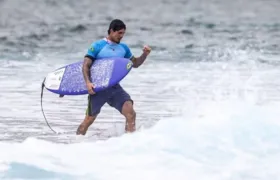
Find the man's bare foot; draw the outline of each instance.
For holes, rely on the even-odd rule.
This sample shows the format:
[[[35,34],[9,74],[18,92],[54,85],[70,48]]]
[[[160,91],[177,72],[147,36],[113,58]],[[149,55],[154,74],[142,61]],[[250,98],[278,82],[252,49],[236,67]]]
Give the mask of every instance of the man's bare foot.
[[[125,127],[125,129],[126,133],[130,133],[134,132],[136,128],[135,127],[135,123],[127,123]]]
[[[88,128],[84,125],[83,126],[83,122],[78,128],[76,132],[76,135],[85,135],[87,131]]]

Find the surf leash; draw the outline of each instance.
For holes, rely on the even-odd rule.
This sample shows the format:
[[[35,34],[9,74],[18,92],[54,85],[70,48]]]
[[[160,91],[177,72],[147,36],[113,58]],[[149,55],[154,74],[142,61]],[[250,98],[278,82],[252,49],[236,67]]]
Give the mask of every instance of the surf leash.
[[[46,79],[45,77],[42,83],[41,90],[41,110],[44,117],[46,123],[50,129],[51,130],[55,133],[58,134],[57,132],[53,130],[48,122],[43,109],[43,91],[45,86],[44,82],[45,84],[45,79]]]

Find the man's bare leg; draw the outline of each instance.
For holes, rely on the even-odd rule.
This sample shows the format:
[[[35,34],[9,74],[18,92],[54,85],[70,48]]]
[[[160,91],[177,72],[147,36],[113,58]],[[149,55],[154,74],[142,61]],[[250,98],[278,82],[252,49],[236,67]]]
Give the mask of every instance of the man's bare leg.
[[[136,112],[134,111],[133,107],[133,103],[130,101],[126,101],[123,105],[122,110],[122,114],[125,116],[126,120],[125,131],[128,132],[134,132],[136,128],[135,127]]]
[[[87,131],[89,126],[93,123],[97,116],[92,116],[86,115],[84,120],[79,126],[76,132],[76,135],[85,135]]]

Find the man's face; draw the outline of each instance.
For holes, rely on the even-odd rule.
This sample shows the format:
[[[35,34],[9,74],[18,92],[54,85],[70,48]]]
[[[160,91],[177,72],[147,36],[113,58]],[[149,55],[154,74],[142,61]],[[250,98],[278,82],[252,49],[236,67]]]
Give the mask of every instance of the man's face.
[[[120,43],[120,42],[123,37],[125,33],[125,29],[122,29],[118,31],[116,31],[114,32],[111,28],[110,32],[110,36],[111,40],[115,42],[116,43]]]

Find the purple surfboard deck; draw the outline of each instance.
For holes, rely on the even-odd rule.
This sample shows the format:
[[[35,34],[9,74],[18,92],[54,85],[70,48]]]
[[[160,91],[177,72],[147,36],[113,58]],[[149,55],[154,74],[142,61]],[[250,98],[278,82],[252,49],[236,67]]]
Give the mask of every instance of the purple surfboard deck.
[[[82,72],[83,61],[78,62],[64,66],[48,74],[45,80],[45,87],[50,91],[57,94],[64,95],[79,95],[88,94],[88,93]],[[108,58],[104,59],[99,59],[95,60],[90,70],[91,72],[91,80],[95,86],[94,91],[96,92],[101,91],[118,83],[129,73],[132,67],[132,63],[129,59],[123,58]]]

